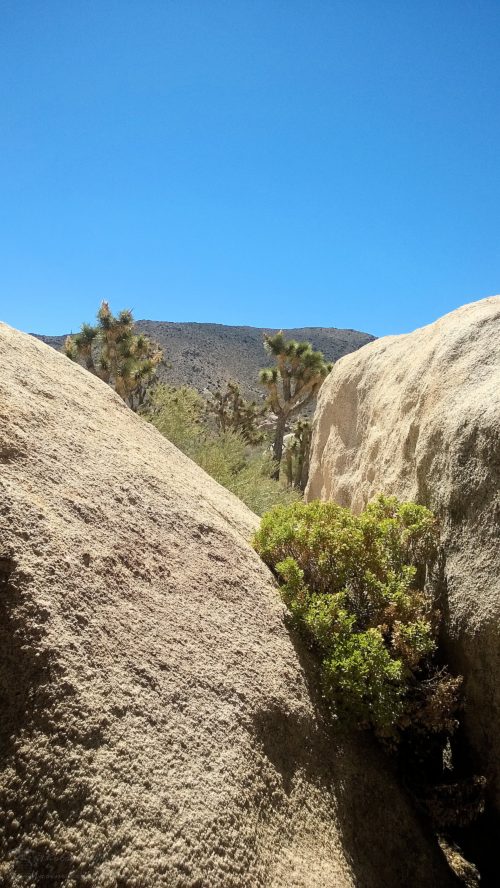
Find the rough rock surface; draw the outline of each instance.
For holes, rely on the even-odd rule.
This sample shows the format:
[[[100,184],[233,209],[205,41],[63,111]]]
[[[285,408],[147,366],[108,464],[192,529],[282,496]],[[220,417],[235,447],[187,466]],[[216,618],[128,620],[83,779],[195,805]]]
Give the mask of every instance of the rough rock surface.
[[[285,626],[283,611],[269,573],[246,542],[256,523],[255,516],[132,412],[102,382],[37,340],[0,325],[0,807],[0,884],[14,888],[54,885],[100,888],[238,888],[438,886],[453,884],[444,860],[369,740],[334,741],[314,705],[309,676]]]
[[[446,559],[445,566],[448,652],[454,666],[466,676],[467,729],[477,755],[477,767],[490,778],[490,791],[495,805],[500,806],[500,296],[472,303],[411,334],[383,338],[340,360],[321,390],[314,422],[311,469],[307,498],[330,499],[359,511],[379,491],[413,499],[429,506],[441,517]]]

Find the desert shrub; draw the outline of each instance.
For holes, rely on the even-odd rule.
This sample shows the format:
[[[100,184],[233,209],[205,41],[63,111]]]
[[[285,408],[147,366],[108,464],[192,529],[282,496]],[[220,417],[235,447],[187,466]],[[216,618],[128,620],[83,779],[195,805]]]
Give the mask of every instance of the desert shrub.
[[[227,486],[257,514],[262,515],[278,504],[286,505],[299,500],[301,494],[293,489],[288,489],[281,481],[277,481],[272,478],[275,465],[271,453],[258,451],[253,455],[249,456],[245,465],[231,480]]]
[[[472,773],[461,748],[458,713],[462,678],[451,675],[441,661],[438,640],[440,615],[434,600],[438,538],[437,521],[429,510],[412,503],[402,503],[394,498],[378,497],[359,517],[332,503],[301,503],[275,508],[265,515],[253,540],[256,549],[275,574],[294,624],[317,656],[324,697],[341,727],[372,728],[386,750],[396,756],[397,765],[406,785],[427,815],[435,830],[452,839],[478,818],[484,809],[486,781],[483,776]],[[460,754],[455,762],[454,746]]]
[[[240,434],[231,431],[212,437],[208,436],[194,454],[193,459],[217,481],[236,495],[257,514],[261,515],[278,504],[290,504],[299,498],[297,491],[287,489],[284,484],[273,479],[271,475],[274,470],[274,462],[271,454],[248,446]]]
[[[181,450],[189,455],[200,445],[203,439],[203,432],[202,421],[204,409],[204,400],[196,390],[186,386],[176,388],[164,385],[158,385],[151,394],[147,416],[163,435]]]
[[[254,539],[255,548],[279,579],[282,594],[295,622],[320,658],[323,693],[343,722],[373,728],[379,736],[398,740],[402,731],[419,723],[424,733],[450,731],[454,728],[460,680],[449,675],[435,660],[439,614],[426,584],[437,553],[437,521],[429,510],[412,503],[402,503],[393,498],[378,497],[359,517],[333,503],[316,502],[275,508],[265,515]]]
[[[273,480],[271,476],[275,469],[271,454],[261,447],[249,445],[241,433],[231,430],[221,433],[210,423],[205,401],[199,393],[189,387],[175,388],[161,385],[152,393],[148,417],[161,433],[198,464],[219,483],[229,489],[257,514],[262,514],[277,504],[289,504],[297,500],[299,495],[296,491],[287,489],[281,482]]]

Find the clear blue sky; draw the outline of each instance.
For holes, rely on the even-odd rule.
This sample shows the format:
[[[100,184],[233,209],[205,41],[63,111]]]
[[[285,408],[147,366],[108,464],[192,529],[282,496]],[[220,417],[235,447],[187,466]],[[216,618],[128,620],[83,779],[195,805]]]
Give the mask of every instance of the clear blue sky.
[[[500,0],[81,0],[1,0],[0,15],[0,318],[21,329],[46,333],[63,333],[92,318],[100,299],[109,299],[113,308],[132,307],[136,317],[274,326],[312,325],[350,327],[381,334],[411,330],[464,303],[500,292]]]

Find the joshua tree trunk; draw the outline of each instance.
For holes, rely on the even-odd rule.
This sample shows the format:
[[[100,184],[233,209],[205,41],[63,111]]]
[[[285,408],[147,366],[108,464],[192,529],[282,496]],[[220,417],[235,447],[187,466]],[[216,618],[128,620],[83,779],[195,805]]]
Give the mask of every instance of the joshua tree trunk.
[[[287,483],[289,487],[293,487],[293,456],[291,448],[288,446],[285,452],[286,465],[286,469]]]
[[[310,461],[310,441],[309,445],[305,454],[304,455],[302,464],[301,468],[301,472],[298,486],[303,493],[307,485],[309,475]]]
[[[286,417],[284,413],[278,414],[273,447],[273,457],[276,463],[276,467],[273,473],[272,477],[277,480],[279,479],[280,467],[283,451],[283,442],[286,425]]]
[[[311,431],[310,423],[306,422],[299,422],[296,432],[296,442],[295,446],[296,454],[295,479],[295,487],[304,492],[308,480],[310,459]]]

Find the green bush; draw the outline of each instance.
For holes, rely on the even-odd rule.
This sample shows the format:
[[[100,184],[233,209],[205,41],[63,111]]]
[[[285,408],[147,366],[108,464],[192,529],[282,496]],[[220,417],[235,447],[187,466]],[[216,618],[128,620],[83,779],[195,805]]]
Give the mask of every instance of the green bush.
[[[276,481],[271,477],[276,465],[270,453],[256,451],[253,455],[249,456],[243,468],[230,479],[226,486],[258,515],[262,515],[278,504],[288,505],[300,499],[300,492],[294,489],[288,488],[280,481]]]
[[[161,433],[200,466],[219,483],[230,490],[257,514],[261,515],[277,504],[290,504],[299,498],[297,491],[287,489],[282,483],[271,478],[275,465],[269,452],[264,451],[262,447],[250,446],[240,433],[230,430],[220,433],[211,425],[206,409],[206,403],[199,393],[188,387],[176,388],[160,385],[152,393],[148,417]]]
[[[181,450],[189,455],[201,444],[203,437],[202,419],[204,408],[204,401],[197,391],[186,386],[175,388],[164,385],[158,385],[151,393],[149,406],[146,416],[159,430],[170,441]]]
[[[379,497],[359,517],[333,503],[313,502],[275,508],[264,517],[254,539],[254,547],[279,580],[283,597],[296,623],[320,656],[323,691],[340,718],[363,727],[372,726],[380,736],[396,739],[404,728],[419,723],[424,731],[452,730],[460,680],[437,668],[434,662],[439,616],[431,595],[426,589],[426,580],[437,555],[437,521],[429,510],[412,503],[402,503],[393,498]]]

